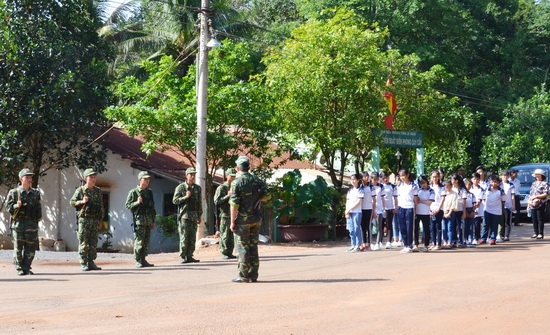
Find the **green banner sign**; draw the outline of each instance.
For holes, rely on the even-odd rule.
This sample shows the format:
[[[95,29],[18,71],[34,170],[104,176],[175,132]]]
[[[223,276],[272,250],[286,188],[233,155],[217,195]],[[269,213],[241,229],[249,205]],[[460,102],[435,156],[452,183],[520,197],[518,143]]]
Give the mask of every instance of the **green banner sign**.
[[[381,136],[383,141],[382,146],[388,147],[405,148],[423,148],[423,133],[418,131],[410,130],[398,131],[394,130],[393,132],[389,130],[373,129],[374,134]]]

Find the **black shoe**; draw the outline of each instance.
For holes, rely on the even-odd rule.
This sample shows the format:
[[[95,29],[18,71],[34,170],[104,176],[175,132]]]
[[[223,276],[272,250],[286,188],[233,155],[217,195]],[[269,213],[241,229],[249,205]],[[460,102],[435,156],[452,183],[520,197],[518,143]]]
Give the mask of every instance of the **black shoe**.
[[[251,282],[255,283],[255,282],[259,281],[255,278],[250,280],[252,281]]]
[[[227,256],[231,259],[235,259],[238,257],[234,255],[232,255]]]
[[[197,263],[201,261],[196,259],[195,259],[192,257],[188,257],[187,260],[187,262],[193,263]]]
[[[234,279],[233,278],[232,282],[237,283],[249,283],[250,281],[250,279],[246,278],[241,278],[239,277]]]
[[[82,265],[82,271],[90,271],[90,268],[86,265]]]
[[[88,265],[89,270],[103,270],[101,269],[103,268],[99,267],[92,262],[91,261]]]
[[[22,276],[27,274],[28,273],[24,273],[26,272],[22,270],[18,270],[17,273],[18,276]]]
[[[148,263],[148,262],[144,260],[142,263],[143,267],[154,267],[154,264]]]
[[[24,271],[26,275],[34,275],[34,273],[30,270],[26,270]]]

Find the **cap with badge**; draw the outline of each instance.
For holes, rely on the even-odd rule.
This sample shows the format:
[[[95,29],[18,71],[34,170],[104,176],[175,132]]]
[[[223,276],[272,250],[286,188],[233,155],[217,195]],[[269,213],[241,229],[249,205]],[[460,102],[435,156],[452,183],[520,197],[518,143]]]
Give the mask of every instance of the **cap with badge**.
[[[236,176],[237,174],[236,170],[233,168],[228,168],[225,172],[226,175],[229,176]]]
[[[146,171],[141,171],[138,175],[138,179],[148,179],[152,177],[148,174],[148,172]]]
[[[195,168],[191,167],[186,170],[186,174],[196,174],[196,172]]]
[[[235,163],[236,163],[237,166],[248,166],[250,164],[249,159],[248,157],[244,156],[239,156]]]
[[[85,170],[83,174],[85,176],[83,177],[88,177],[88,176],[97,174],[97,172],[93,169],[91,168],[89,168]]]
[[[21,170],[18,175],[20,179],[21,178],[24,176],[29,175],[34,175],[34,174],[30,169],[26,168],[25,168]]]

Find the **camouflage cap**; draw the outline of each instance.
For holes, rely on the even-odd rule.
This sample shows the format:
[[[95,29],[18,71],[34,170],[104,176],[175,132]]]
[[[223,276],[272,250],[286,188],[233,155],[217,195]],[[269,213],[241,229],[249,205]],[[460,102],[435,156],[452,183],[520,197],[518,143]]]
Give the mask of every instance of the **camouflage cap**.
[[[147,171],[141,171],[138,175],[138,179],[142,179],[151,178],[151,176],[149,175]]]
[[[83,174],[84,177],[88,177],[88,176],[97,174],[97,173],[93,168],[89,168],[85,170]]]
[[[26,168],[25,168],[21,170],[18,175],[20,179],[21,178],[24,176],[29,175],[34,175],[34,174],[30,169]]]
[[[196,174],[196,172],[195,168],[191,167],[187,169],[185,173],[188,174]]]
[[[235,163],[236,163],[237,166],[248,166],[250,164],[249,159],[248,157],[244,156],[239,156]]]
[[[236,170],[233,168],[228,168],[225,172],[226,175],[231,176],[236,176],[237,174]]]

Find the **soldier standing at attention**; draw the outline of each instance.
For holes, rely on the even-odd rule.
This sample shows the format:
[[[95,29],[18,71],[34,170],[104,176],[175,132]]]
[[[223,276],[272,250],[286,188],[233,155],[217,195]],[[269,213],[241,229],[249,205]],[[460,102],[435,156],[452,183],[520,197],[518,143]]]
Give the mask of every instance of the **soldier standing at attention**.
[[[102,192],[100,188],[95,186],[97,172],[90,168],[84,170],[85,185],[77,188],[73,196],[70,201],[70,205],[76,208],[78,212],[78,230],[77,234],[79,242],[78,252],[79,256],[79,260],[82,266],[82,271],[101,270],[101,268],[95,265],[94,261],[97,257],[97,253],[96,249],[98,241],[98,231],[102,225],[101,221],[104,215],[104,210]]]
[[[219,229],[220,235],[219,248],[223,259],[232,259],[237,257],[233,255],[234,243],[234,237],[233,233],[230,229],[230,211],[229,200],[232,193],[230,189],[232,183],[235,179],[236,175],[236,170],[232,168],[226,170],[226,182],[220,185],[216,190],[214,197],[214,203],[219,208],[220,224]]]
[[[240,156],[236,161],[238,176],[235,181],[231,184],[230,210],[231,230],[235,233],[238,253],[238,264],[239,276],[231,281],[241,283],[256,282],[258,277],[259,262],[258,249],[258,245],[259,233],[261,225],[260,202],[269,200],[266,184],[257,177],[249,173],[250,166],[249,159],[245,156]]]
[[[34,258],[35,252],[39,248],[38,233],[38,222],[42,217],[40,192],[36,189],[31,188],[33,172],[26,168],[20,171],[18,175],[21,185],[9,191],[7,201],[7,208],[11,216],[11,226],[14,243],[14,264],[18,275],[31,275],[35,274],[31,270],[31,264]]]
[[[196,171],[193,167],[186,170],[186,181],[180,184],[176,187],[173,199],[173,204],[178,205],[178,221],[180,240],[180,253],[181,263],[195,263],[201,261],[193,258],[193,254],[195,250],[197,227],[201,222],[202,210],[201,187],[195,183]]]
[[[156,214],[152,190],[148,188],[151,176],[145,171],[141,171],[138,175],[139,182],[139,186],[133,189],[129,192],[125,206],[131,210],[133,218],[134,240],[134,255],[136,262],[136,267],[138,268],[155,266],[146,261],[147,252],[151,231],[154,227],[154,221]]]

